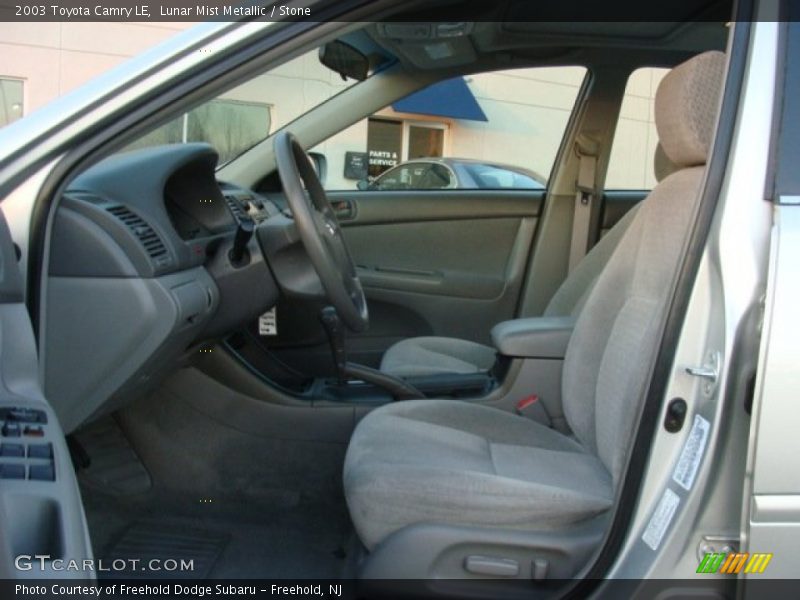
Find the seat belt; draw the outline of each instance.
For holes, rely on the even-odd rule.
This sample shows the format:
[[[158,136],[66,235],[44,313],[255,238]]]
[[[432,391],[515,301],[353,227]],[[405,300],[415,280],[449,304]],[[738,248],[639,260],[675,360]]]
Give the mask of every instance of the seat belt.
[[[579,166],[574,207],[572,234],[569,258],[569,272],[571,273],[587,252],[587,248],[593,203],[596,196],[595,180],[598,155],[598,143],[586,135],[582,134],[577,137],[575,144],[575,151],[579,159]]]

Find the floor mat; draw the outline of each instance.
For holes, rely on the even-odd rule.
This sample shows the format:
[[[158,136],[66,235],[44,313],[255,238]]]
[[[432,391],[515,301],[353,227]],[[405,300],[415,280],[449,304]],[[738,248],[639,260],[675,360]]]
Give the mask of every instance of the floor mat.
[[[137,494],[148,491],[151,487],[151,477],[114,418],[106,418],[91,424],[77,433],[75,437],[91,460],[88,467],[80,470],[79,475],[83,483],[102,489],[105,493],[119,495]]]
[[[103,558],[106,565],[126,564],[125,570],[114,570],[100,573],[101,579],[154,578],[183,578],[203,579],[208,577],[230,538],[226,533],[190,528],[170,522],[152,519],[139,521],[128,528]]]
[[[198,375],[197,381],[172,386],[127,407],[115,416],[126,445],[135,450],[153,484],[137,493],[121,493],[118,485],[99,485],[100,481],[115,482],[113,474],[127,470],[117,434],[97,428],[88,443],[94,466],[104,466],[100,471],[81,473],[81,491],[96,557],[106,557],[121,553],[119,544],[130,530],[135,533],[143,522],[160,524],[159,531],[175,526],[184,534],[221,533],[228,536],[215,561],[207,560],[209,579],[264,578],[339,578],[347,564],[349,545],[353,532],[342,488],[342,467],[347,446],[345,431],[352,424],[352,413],[335,408],[318,410],[277,407],[237,395],[212,380]],[[146,553],[126,543],[121,548],[138,559]],[[111,466],[118,456],[120,471]],[[220,406],[227,407],[219,414],[213,412]],[[189,558],[182,552],[174,558]]]
[[[156,558],[195,559],[193,577],[215,579],[260,578],[340,578],[353,554],[349,545],[352,535],[346,508],[335,501],[325,504],[305,499],[290,508],[282,503],[252,505],[247,501],[217,498],[212,502],[199,501],[188,495],[159,491],[128,498],[103,494],[97,490],[84,487],[82,493],[96,557],[103,557],[105,563],[115,558],[140,559],[142,565],[148,556]],[[163,573],[167,577],[182,577],[182,573]],[[116,577],[144,575],[116,573]],[[201,549],[200,556],[193,556],[197,548]]]

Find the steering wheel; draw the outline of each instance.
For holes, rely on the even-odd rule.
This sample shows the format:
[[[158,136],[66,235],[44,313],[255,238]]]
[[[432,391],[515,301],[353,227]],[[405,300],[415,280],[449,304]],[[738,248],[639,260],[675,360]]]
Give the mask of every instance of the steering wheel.
[[[367,330],[369,320],[366,299],[353,262],[334,212],[309,158],[295,137],[286,130],[275,135],[274,146],[278,173],[301,240],[330,302],[336,309],[347,326],[356,333]]]

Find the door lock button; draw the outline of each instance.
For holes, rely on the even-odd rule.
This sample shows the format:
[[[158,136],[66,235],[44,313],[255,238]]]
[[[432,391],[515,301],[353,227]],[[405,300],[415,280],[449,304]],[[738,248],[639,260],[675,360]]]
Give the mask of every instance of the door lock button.
[[[19,424],[15,422],[6,422],[2,428],[2,435],[5,437],[19,437],[21,434],[21,429]]]
[[[25,436],[34,437],[44,437],[44,431],[41,426],[26,426],[23,432]]]

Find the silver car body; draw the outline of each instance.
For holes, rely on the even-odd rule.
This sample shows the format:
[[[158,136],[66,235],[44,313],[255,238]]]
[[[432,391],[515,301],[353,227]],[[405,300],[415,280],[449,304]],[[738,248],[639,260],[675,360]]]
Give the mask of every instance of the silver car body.
[[[800,528],[800,442],[795,430],[800,418],[800,380],[798,376],[800,327],[800,280],[797,276],[797,258],[800,254],[800,201],[785,197],[776,206],[762,200],[767,175],[780,25],[765,19],[753,24],[741,104],[723,188],[679,340],[666,399],[680,396],[709,423],[708,437],[695,482],[665,518],[662,505],[670,495],[673,473],[694,429],[686,426],[678,436],[657,430],[632,525],[608,576],[627,578],[667,578],[693,572],[702,553],[730,548],[767,548],[775,555],[765,577],[797,577],[796,558]],[[126,114],[153,90],[168,87],[214,64],[216,55],[270,36],[272,24],[254,22],[246,25],[212,24],[198,26],[94,81],[42,110],[0,131],[0,190],[2,209],[22,256],[19,267],[25,277],[30,247],[29,235],[37,198],[58,173],[65,156],[80,146],[83,135],[95,125]],[[723,401],[735,379],[734,344],[759,305],[765,312],[754,319],[762,334],[749,449],[736,442],[735,431],[746,431],[746,422],[726,421]],[[89,556],[88,533],[77,498],[72,498],[65,514],[75,518],[75,544]],[[656,550],[643,544],[643,538],[656,519],[668,519]],[[42,396],[35,373],[27,372],[27,376],[11,382],[17,391]],[[13,350],[4,321],[3,371],[15,366],[6,353]],[[24,342],[29,323],[13,341],[27,347],[24,357],[34,361],[32,338]],[[347,26],[330,23],[311,33],[317,40]],[[699,377],[687,373],[687,368],[717,369],[715,374]],[[744,489],[733,456],[747,463]],[[297,41],[277,47],[276,57],[294,52]],[[27,312],[16,310],[16,318],[25,320]],[[0,572],[8,574],[5,559]]]

